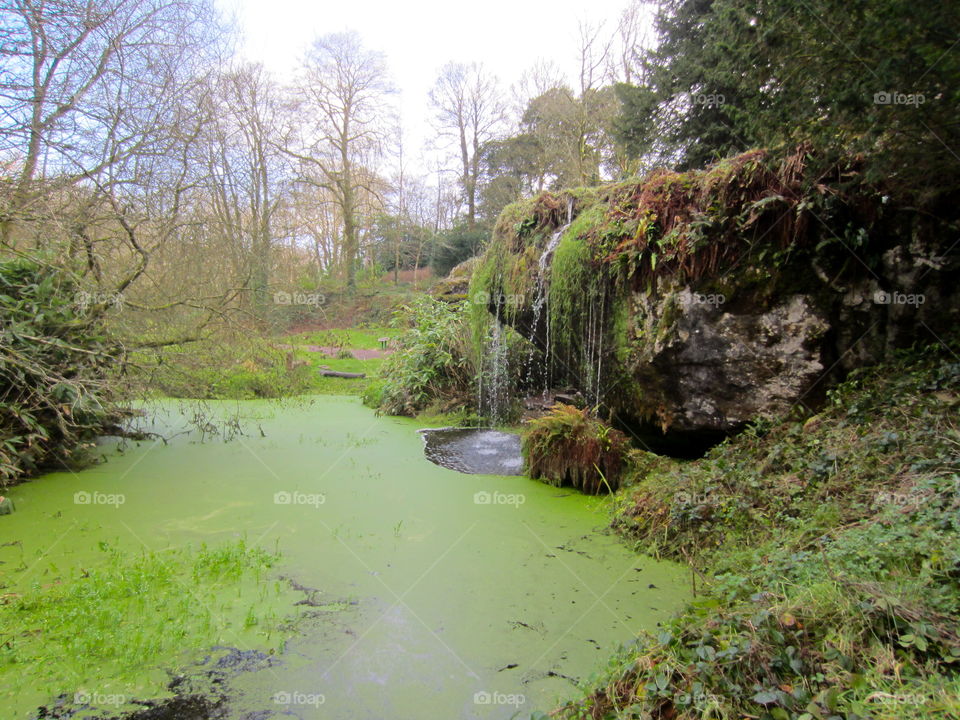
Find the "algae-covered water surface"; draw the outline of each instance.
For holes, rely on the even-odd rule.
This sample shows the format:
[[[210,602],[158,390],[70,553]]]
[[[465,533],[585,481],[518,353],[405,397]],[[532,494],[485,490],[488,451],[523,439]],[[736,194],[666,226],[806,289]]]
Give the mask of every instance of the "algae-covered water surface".
[[[515,476],[468,475],[429,463],[414,421],[376,416],[353,398],[317,397],[279,403],[262,401],[189,404],[166,401],[149,405],[147,427],[168,439],[100,446],[107,461],[84,471],[49,474],[9,490],[16,512],[0,518],[0,564],[7,603],[30,591],[65,593],[108,569],[151,596],[113,618],[124,630],[110,633],[110,616],[96,618],[103,626],[95,666],[71,664],[71,657],[55,658],[62,671],[38,672],[12,662],[11,643],[25,643],[23,628],[8,628],[7,655],[0,656],[0,703],[4,717],[27,718],[56,695],[84,693],[91,699],[136,698],[164,686],[166,667],[143,663],[131,668],[110,644],[136,643],[137,612],[144,627],[167,622],[183,641],[178,672],[211,648],[189,646],[203,637],[234,648],[275,651],[270,662],[230,679],[229,718],[497,718],[522,717],[575,694],[575,683],[602,669],[613,650],[671,614],[687,597],[686,573],[678,566],[634,555],[602,529],[608,520],[605,501]],[[167,570],[130,569],[154,558]],[[66,624],[90,622],[81,616],[62,619]],[[34,628],[38,646],[48,626]]]

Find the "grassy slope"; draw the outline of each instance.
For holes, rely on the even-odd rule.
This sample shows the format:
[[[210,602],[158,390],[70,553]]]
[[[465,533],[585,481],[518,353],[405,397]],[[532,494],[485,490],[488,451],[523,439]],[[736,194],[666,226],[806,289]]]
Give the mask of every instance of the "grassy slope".
[[[586,698],[561,710],[566,718],[771,718],[775,719],[960,717],[960,457],[960,360],[951,350],[932,348],[854,377],[831,394],[829,406],[814,418],[755,428],[721,445],[700,461],[684,463],[646,458],[637,483],[620,494],[614,525],[643,551],[694,563],[704,584],[699,597],[673,621],[612,659],[606,672],[588,683]]]

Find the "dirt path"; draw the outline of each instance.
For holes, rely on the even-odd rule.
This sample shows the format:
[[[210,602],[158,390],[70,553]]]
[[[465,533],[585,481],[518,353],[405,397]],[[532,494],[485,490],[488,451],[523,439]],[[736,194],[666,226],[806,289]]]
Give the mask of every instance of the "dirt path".
[[[285,350],[294,350],[299,349],[311,352],[318,352],[330,356],[334,356],[344,348],[340,348],[331,346],[305,345],[297,345],[279,344],[274,347]],[[365,349],[361,349],[345,348],[357,360],[365,360],[383,358],[393,353],[393,350]]]

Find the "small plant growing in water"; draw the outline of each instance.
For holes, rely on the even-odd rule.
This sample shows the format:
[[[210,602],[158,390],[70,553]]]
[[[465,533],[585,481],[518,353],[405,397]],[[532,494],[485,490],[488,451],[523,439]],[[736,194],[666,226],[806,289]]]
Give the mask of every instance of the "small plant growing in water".
[[[590,494],[597,494],[604,490],[612,492],[617,489],[629,442],[624,434],[590,415],[587,410],[581,410],[558,402],[547,415],[531,422],[523,438],[523,453],[530,477],[543,480],[558,486],[568,484]]]

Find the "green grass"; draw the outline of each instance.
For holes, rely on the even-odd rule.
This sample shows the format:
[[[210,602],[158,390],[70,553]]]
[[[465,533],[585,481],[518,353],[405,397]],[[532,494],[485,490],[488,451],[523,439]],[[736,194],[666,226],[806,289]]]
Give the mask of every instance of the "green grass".
[[[94,567],[78,568],[54,583],[23,586],[5,585],[0,600],[0,705],[34,696],[42,700],[63,693],[121,694],[128,698],[162,696],[169,678],[165,671],[184,668],[216,644],[275,650],[280,646],[280,614],[292,605],[289,589],[268,578],[270,569],[278,557],[240,541],[215,548],[181,549],[137,555],[113,550],[102,543],[103,561]]]
[[[562,718],[757,718],[761,720],[806,720],[874,718],[960,718],[960,488],[960,364],[953,353],[938,347],[903,356],[883,367],[861,372],[830,394],[829,404],[819,415],[760,425],[712,450],[702,461],[682,462],[644,458],[633,487],[621,492],[614,524],[644,552],[693,563],[701,595],[654,636],[645,636],[613,658],[605,672],[585,683],[585,699],[566,706]]]
[[[396,337],[399,331],[392,328],[375,328],[327,330],[272,338],[227,338],[167,347],[158,352],[136,354],[133,359],[137,365],[132,374],[134,385],[138,388],[177,398],[228,399],[274,398],[313,393],[359,395],[379,376],[383,358],[360,360],[348,355],[351,349],[380,349],[379,337]],[[366,373],[367,379],[324,378],[317,371],[321,365],[340,372]],[[339,352],[332,357],[304,349],[309,345],[336,348]],[[290,366],[291,352],[298,366]]]
[[[393,338],[400,334],[400,330],[395,328],[375,327],[373,328],[353,328],[335,329],[307,332],[285,336],[284,342],[295,345],[299,344],[362,349],[382,349],[378,341],[382,337],[388,337]]]
[[[382,337],[396,337],[400,332],[392,328],[348,328],[304,333],[282,337],[282,343],[299,347],[294,351],[297,361],[307,361],[311,370],[309,374],[310,380],[308,391],[320,394],[362,395],[371,383],[378,379],[385,358],[372,358],[361,360],[351,357],[339,357],[346,351],[352,349],[382,349],[378,341]],[[365,373],[368,377],[361,379],[351,379],[319,376],[316,370],[325,365],[330,370],[354,373]],[[333,357],[304,349],[308,345],[342,349]]]

